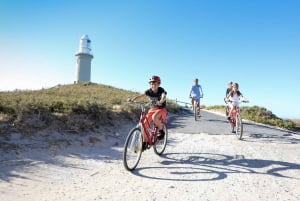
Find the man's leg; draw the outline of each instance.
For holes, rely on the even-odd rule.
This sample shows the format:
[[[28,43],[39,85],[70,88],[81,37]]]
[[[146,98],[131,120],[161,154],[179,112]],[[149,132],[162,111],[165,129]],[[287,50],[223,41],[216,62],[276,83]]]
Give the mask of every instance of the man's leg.
[[[226,117],[228,117],[229,112],[229,108],[227,104],[225,108]]]

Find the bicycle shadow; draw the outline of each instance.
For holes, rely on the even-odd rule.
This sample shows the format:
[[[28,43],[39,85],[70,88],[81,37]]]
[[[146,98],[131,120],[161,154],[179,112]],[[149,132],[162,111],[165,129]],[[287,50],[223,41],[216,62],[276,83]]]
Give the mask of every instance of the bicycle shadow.
[[[135,175],[151,179],[181,181],[213,181],[225,179],[233,174],[265,175],[300,180],[300,176],[296,177],[287,174],[294,170],[299,172],[300,168],[300,164],[280,161],[257,159],[247,159],[240,155],[233,156],[220,154],[206,153],[167,153],[161,157],[165,159],[161,163],[164,167],[153,167],[137,168],[133,173]],[[164,173],[164,176],[156,176],[159,174],[153,174],[153,169],[165,169],[169,173]]]
[[[243,138],[242,140],[246,142],[261,142],[285,144],[300,144],[300,140],[297,136],[297,133],[296,133],[292,131],[279,129],[264,125],[260,125],[247,122],[249,123],[244,123],[244,133]]]

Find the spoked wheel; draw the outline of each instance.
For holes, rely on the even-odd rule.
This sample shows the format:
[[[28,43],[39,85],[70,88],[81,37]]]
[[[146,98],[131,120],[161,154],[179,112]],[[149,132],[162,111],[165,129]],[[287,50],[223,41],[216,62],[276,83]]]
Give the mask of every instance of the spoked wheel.
[[[241,140],[242,139],[243,129],[243,125],[241,117],[239,114],[237,114],[236,119],[236,134],[238,138],[239,139]]]
[[[164,151],[166,147],[168,136],[168,132],[167,127],[165,123],[163,123],[164,130],[165,134],[164,138],[161,140],[157,140],[153,146],[154,151],[157,155],[161,155]]]
[[[123,156],[123,163],[125,168],[130,171],[134,170],[137,166],[141,157],[142,151],[142,133],[140,128],[136,127],[131,130],[128,135],[125,142]]]

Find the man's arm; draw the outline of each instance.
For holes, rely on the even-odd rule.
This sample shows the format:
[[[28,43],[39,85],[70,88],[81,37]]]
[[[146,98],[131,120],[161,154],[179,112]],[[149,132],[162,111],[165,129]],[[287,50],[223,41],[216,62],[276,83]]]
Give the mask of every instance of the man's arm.
[[[142,94],[138,95],[136,97],[132,98],[128,98],[128,100],[129,102],[134,101],[140,100],[141,99],[147,95],[145,94]]]

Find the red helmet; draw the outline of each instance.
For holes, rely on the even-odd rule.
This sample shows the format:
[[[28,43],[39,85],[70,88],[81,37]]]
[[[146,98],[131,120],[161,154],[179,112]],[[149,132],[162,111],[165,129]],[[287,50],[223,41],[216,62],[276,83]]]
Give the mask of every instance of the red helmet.
[[[153,75],[155,76],[153,76],[149,79],[149,83],[152,82],[157,82],[159,85],[161,82],[161,80],[159,76]]]

